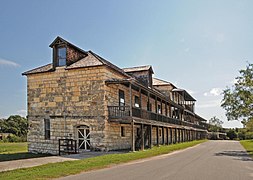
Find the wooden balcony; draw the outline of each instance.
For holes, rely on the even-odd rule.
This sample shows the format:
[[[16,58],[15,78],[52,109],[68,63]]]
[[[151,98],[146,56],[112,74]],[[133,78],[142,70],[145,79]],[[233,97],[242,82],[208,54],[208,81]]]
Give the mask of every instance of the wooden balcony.
[[[152,120],[162,122],[178,125],[186,126],[205,130],[207,128],[203,125],[201,125],[195,124],[177,119],[171,118],[161,114],[156,113],[142,109],[134,107],[132,107],[132,116],[144,119]],[[109,115],[109,119],[117,119],[130,117],[130,107],[128,106],[108,106]]]

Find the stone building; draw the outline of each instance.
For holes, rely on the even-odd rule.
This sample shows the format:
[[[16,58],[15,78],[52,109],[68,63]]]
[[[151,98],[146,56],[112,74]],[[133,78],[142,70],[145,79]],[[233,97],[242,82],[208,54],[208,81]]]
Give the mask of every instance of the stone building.
[[[59,153],[59,139],[71,139],[76,140],[78,152],[89,150],[109,150],[130,149],[134,150],[139,149],[150,148],[154,145],[175,143],[197,139],[201,139],[206,137],[206,120],[197,115],[194,111],[195,100],[187,91],[178,88],[171,83],[153,77],[154,72],[151,66],[144,66],[122,69],[114,65],[100,56],[91,51],[85,51],[58,36],[50,45],[53,52],[52,63],[34,69],[23,73],[27,78],[28,121],[29,121],[28,146],[29,152],[46,153],[55,154]]]

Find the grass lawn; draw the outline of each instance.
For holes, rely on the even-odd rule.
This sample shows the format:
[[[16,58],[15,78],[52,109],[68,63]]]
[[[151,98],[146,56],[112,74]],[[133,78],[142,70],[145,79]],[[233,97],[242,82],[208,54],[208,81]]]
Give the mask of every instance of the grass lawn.
[[[247,151],[251,158],[253,158],[253,140],[241,140],[240,142],[241,144],[246,150]]]
[[[15,160],[22,159],[33,158],[37,157],[46,156],[41,154],[36,154],[28,153],[27,146],[27,142],[17,143],[6,143],[0,142],[0,162],[5,161]]]
[[[38,166],[37,167],[27,168],[9,171],[4,172],[0,173],[0,179],[20,179],[18,180],[25,179],[48,179],[66,176],[73,174],[77,174],[81,172],[108,167],[113,165],[127,162],[140,159],[169,153],[173,151],[187,148],[201,143],[207,140],[200,140],[198,141],[194,141],[188,142],[172,145],[166,146],[154,147],[151,149],[143,151],[133,152],[122,154],[113,154],[101,156],[74,161],[67,161],[59,163],[54,163]]]

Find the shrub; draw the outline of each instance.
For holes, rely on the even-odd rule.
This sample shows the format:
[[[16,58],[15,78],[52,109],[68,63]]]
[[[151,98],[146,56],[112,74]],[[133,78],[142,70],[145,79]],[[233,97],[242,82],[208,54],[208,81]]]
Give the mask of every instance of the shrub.
[[[245,137],[247,139],[253,139],[253,132],[246,132]]]
[[[13,135],[9,135],[5,138],[3,138],[3,142],[26,142],[27,140],[28,139],[24,136],[18,137],[20,136]]]

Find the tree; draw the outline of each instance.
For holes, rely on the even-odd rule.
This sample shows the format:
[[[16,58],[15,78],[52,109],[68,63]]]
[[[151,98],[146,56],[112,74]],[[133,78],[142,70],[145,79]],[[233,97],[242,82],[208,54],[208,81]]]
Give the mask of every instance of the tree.
[[[242,120],[241,122],[246,126],[247,122],[253,119],[253,64],[248,63],[248,64],[245,69],[239,70],[240,76],[236,77],[236,82],[231,88],[227,87],[223,92],[223,98],[222,102],[221,107],[225,109],[228,120]]]
[[[237,137],[236,131],[233,129],[229,129],[227,132],[227,137],[231,140],[238,138]]]
[[[0,132],[7,133],[11,133],[15,135],[20,137],[21,136],[26,136],[28,131],[28,123],[27,119],[18,115],[13,115],[6,119],[1,119],[0,122]]]
[[[218,118],[215,116],[213,117],[209,120],[210,127],[209,125],[209,131],[216,132],[220,131],[222,128],[223,121],[222,121]]]

